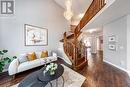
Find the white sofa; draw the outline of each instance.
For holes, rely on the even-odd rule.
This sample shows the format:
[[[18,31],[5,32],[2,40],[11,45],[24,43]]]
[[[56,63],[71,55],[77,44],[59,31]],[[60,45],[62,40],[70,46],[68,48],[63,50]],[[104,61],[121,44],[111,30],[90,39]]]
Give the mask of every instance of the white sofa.
[[[34,68],[40,66],[44,65],[44,64],[52,62],[57,60],[57,54],[56,53],[52,53],[52,56],[51,56],[44,58],[40,58],[40,55],[41,54],[37,53],[35,54],[39,56],[39,58],[36,59],[32,61],[22,62],[24,63],[19,63],[19,62],[18,58],[13,60],[10,64],[8,70],[9,75],[14,75],[21,72]]]

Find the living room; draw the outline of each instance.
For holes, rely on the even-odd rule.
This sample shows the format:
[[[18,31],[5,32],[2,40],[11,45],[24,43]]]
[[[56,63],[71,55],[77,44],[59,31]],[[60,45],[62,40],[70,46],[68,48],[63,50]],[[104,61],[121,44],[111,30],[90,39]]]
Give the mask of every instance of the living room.
[[[67,30],[68,26],[68,24],[66,20],[63,16],[63,8],[62,8],[56,4],[55,3],[54,1],[50,0],[37,0],[39,1],[33,0],[19,0],[21,1],[15,0],[17,1],[11,0],[14,1],[14,13],[12,14],[1,14],[0,17],[0,38],[1,42],[0,47],[2,55],[2,56],[11,58],[13,62],[12,61],[10,65],[7,64],[3,71],[3,72],[8,70],[8,74],[11,76],[9,78],[8,75],[6,80],[6,76],[3,75],[3,78],[1,75],[1,81],[5,81],[0,86],[5,87],[9,86],[14,85],[13,82],[16,83],[18,82],[13,81],[12,84],[10,84],[10,82],[6,84],[6,81],[10,81],[14,78],[15,79],[20,76],[18,75],[15,76],[15,74],[19,74],[21,72],[25,71],[25,74],[27,70],[40,66],[44,67],[44,62],[47,63],[47,61],[51,61],[49,62],[56,61],[57,59],[58,51],[57,47],[58,49],[60,39],[62,39],[63,35],[63,33]],[[36,31],[36,29],[42,31],[45,38],[42,38],[44,42],[40,43],[33,42],[35,41],[29,42],[27,41],[29,37],[30,36],[27,36],[29,29],[32,29],[34,29],[33,33],[34,31],[38,32],[40,31]],[[19,67],[22,65],[19,65],[26,61],[27,63],[27,59],[23,59],[22,61],[16,60],[17,59],[20,57],[24,57],[32,53],[31,57],[35,55],[37,59],[31,59],[35,61],[35,63],[31,62],[33,61],[28,61],[28,63],[27,65],[25,64],[18,70],[18,66]],[[42,55],[44,56],[49,56],[46,61],[42,61],[45,59],[39,59],[38,61],[38,57],[41,57],[43,51],[46,53]],[[11,57],[15,56],[18,58],[14,59]],[[25,83],[24,87],[28,87]],[[31,65],[28,66],[28,64],[29,64]],[[17,68],[18,71],[17,71],[16,71]],[[54,57],[51,56],[53,55]]]
[[[128,60],[129,62],[129,48],[127,48],[129,41],[128,39],[129,35],[129,14],[128,7],[129,0],[124,1],[120,0],[64,0],[63,1],[57,0],[0,0],[0,5],[1,9],[0,16],[0,75],[0,87],[130,87],[129,65]],[[89,36],[87,32],[86,37],[94,37],[90,42],[90,46],[84,43],[82,35],[86,32],[86,29],[89,34]],[[122,12],[125,8],[128,11]],[[88,12],[92,10],[94,12]],[[109,16],[106,14],[112,14]],[[117,11],[120,9],[121,12]],[[115,17],[118,13],[119,15]],[[101,29],[99,33],[99,28]],[[73,43],[71,42],[73,39]],[[100,46],[99,48],[97,44]],[[92,30],[95,29],[95,31]],[[99,41],[96,40],[99,39]]]

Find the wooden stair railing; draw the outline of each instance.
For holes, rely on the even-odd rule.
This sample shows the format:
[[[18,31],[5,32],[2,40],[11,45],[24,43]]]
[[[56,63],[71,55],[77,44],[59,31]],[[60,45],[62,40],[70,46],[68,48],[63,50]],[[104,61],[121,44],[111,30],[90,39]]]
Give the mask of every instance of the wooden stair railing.
[[[87,62],[87,49],[84,45],[83,47],[82,51],[83,50],[85,51],[79,52],[79,49],[81,49],[77,46],[78,42],[78,38],[81,33],[81,29],[87,24],[89,23],[87,22],[91,22],[90,21],[102,8],[106,5],[105,0],[93,0],[91,4],[87,10],[85,14],[82,19],[81,19],[79,23],[74,30],[72,35],[71,36],[67,36],[65,31],[64,36],[64,37],[62,41],[64,42],[64,50],[66,54],[69,58],[71,60],[72,64],[75,69],[81,69],[81,67],[85,66]],[[83,54],[84,57],[83,58],[80,56],[79,58],[79,55],[81,55]],[[71,37],[71,39],[67,38],[70,37]],[[72,39],[73,36],[73,41]]]
[[[77,47],[77,54],[76,54],[77,55],[77,59],[75,60],[76,61],[76,65],[75,68],[77,70],[84,68],[85,65],[87,66],[87,47],[81,43],[79,42],[78,41],[79,45],[77,44],[76,48]],[[80,45],[80,46],[79,46]],[[77,46],[78,46],[78,47]]]
[[[81,46],[78,47],[75,43],[74,45],[73,41],[67,40],[66,33],[65,31],[64,36],[64,51],[69,58],[72,63],[73,68],[76,70],[83,69],[81,68],[85,65],[83,64],[87,64],[87,50],[85,46],[83,44],[81,48]]]
[[[66,33],[65,31],[64,36],[64,42],[63,47],[64,45],[64,50],[66,54],[69,58],[72,63],[73,66],[75,66],[76,54],[75,56],[76,51],[76,47],[75,46],[71,41],[67,40]],[[71,49],[70,50],[70,48],[71,48]]]
[[[105,0],[93,0],[91,4],[83,17],[80,21],[76,28],[75,29],[75,33],[78,34],[81,30],[93,17],[106,5]]]

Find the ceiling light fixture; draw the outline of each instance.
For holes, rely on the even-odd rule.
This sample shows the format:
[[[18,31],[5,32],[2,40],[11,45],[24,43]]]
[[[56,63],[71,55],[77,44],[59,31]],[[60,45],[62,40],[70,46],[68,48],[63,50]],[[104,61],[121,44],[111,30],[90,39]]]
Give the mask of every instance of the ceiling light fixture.
[[[72,16],[73,16],[72,7],[72,0],[67,0],[65,1],[66,11],[64,12],[64,16],[68,21],[71,20]]]
[[[80,13],[78,16],[80,19],[83,18],[83,17],[85,13]]]

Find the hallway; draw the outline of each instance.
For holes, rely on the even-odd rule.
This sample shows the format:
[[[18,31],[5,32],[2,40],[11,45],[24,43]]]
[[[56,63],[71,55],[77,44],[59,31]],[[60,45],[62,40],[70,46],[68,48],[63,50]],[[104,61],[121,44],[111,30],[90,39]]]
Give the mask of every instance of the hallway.
[[[88,62],[88,67],[84,68],[85,69],[80,72],[80,73],[85,76],[86,76],[87,80],[84,83],[82,87],[130,87],[130,78],[126,72],[125,74],[125,72],[118,69],[106,63],[102,62],[103,60],[103,54],[102,52],[98,52],[98,54],[96,55],[89,55]]]

